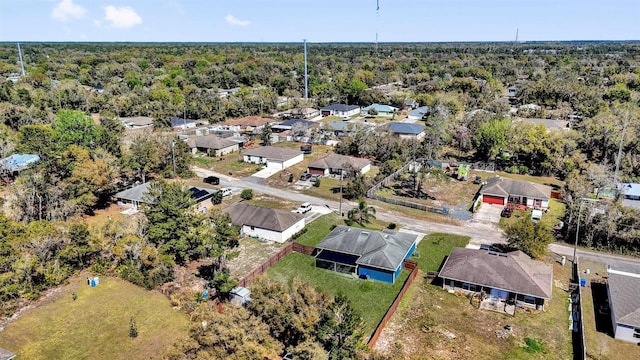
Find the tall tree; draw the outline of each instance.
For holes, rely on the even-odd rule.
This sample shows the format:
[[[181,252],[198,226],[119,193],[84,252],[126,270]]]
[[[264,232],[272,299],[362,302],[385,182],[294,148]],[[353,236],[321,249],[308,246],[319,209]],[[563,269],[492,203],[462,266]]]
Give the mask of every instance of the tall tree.
[[[371,222],[371,219],[375,219],[375,215],[376,211],[374,207],[370,206],[363,200],[358,200],[358,205],[348,211],[348,220],[351,222],[355,222],[362,226],[366,223]]]
[[[554,240],[549,229],[544,226],[542,222],[533,223],[530,212],[526,212],[515,222],[507,228],[506,234],[510,245],[517,249],[522,251],[534,258],[539,258],[545,255],[549,244]]]

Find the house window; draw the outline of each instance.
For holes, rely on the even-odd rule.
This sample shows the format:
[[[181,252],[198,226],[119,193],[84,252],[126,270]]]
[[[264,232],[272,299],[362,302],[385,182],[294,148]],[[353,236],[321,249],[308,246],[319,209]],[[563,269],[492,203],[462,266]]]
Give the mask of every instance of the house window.
[[[469,291],[476,291],[476,285],[474,284],[467,283],[463,283],[462,286],[463,289]]]
[[[535,298],[531,296],[524,296],[523,302],[524,301],[526,303],[531,304],[535,304]]]
[[[252,226],[250,228],[252,231],[256,229],[254,228],[256,227]]]

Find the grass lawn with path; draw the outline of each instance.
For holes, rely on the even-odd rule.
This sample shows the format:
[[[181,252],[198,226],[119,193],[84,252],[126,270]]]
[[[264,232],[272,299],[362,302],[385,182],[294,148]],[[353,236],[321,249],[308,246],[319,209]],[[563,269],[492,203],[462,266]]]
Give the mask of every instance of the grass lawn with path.
[[[347,275],[315,267],[315,257],[297,253],[291,253],[267,271],[267,276],[283,282],[287,282],[295,278],[310,283],[317,291],[334,296],[341,293],[345,295],[350,299],[353,306],[361,315],[364,321],[365,341],[366,341],[386,312],[399,292],[410,271],[404,270],[394,284],[390,284],[373,280],[362,280],[352,275]]]
[[[165,348],[179,339],[187,339],[189,322],[186,315],[172,308],[169,300],[158,292],[146,290],[120,279],[101,276],[99,286],[92,288],[86,284],[87,273],[70,278],[69,284],[58,288],[53,295],[43,299],[0,332],[0,347],[8,349],[17,354],[19,359],[160,359]],[[129,337],[129,321],[133,317],[137,325],[138,337],[134,339]],[[74,291],[77,296],[76,301],[71,297]]]

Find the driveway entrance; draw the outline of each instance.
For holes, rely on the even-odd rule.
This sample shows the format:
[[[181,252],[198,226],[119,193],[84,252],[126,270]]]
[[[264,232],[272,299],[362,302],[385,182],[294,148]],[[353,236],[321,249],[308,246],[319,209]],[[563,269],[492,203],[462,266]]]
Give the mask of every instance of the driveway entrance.
[[[480,222],[485,223],[492,223],[496,224],[499,223],[501,217],[501,213],[504,207],[505,206],[499,205],[486,203],[482,203],[480,207],[474,214],[474,219]]]

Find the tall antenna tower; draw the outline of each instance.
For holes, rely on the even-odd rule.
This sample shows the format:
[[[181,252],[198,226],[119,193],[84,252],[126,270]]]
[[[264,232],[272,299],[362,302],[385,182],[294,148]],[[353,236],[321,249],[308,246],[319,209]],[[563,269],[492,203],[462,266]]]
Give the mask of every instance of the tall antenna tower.
[[[25,76],[26,74],[24,66],[22,54],[20,45],[18,42],[17,45],[19,54],[19,58],[21,69],[22,76]]]
[[[375,0],[377,1],[376,10],[376,25],[375,44],[375,51],[377,55],[378,49],[378,37],[379,19],[379,12],[380,8],[379,4],[379,0]]]
[[[308,79],[307,60],[307,40],[303,38],[304,46],[304,82],[305,100],[308,100]]]
[[[518,36],[519,30],[518,27],[516,31],[515,44],[519,43],[518,42]]]

